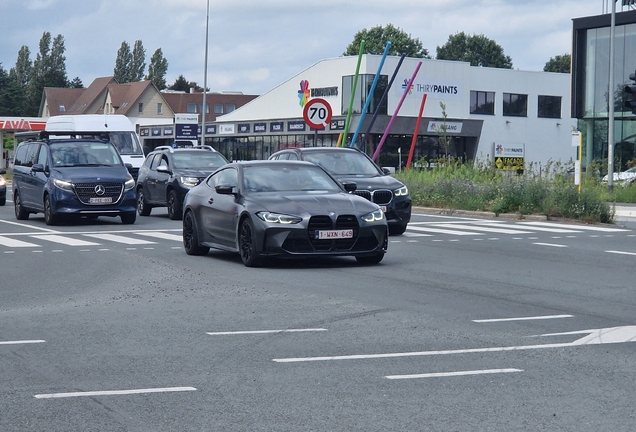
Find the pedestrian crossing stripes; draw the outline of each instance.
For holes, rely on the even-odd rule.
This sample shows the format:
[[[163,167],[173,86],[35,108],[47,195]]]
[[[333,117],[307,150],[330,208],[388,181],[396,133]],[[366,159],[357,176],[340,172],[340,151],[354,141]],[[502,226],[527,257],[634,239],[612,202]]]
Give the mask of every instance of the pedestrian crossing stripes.
[[[412,221],[403,235],[391,237],[390,241],[418,241],[408,239],[422,237],[434,237],[433,242],[446,238],[450,241],[465,237],[479,239],[488,239],[494,235],[509,235],[518,240],[522,235],[547,233],[558,234],[575,234],[567,236],[588,235],[592,238],[604,233],[606,237],[617,233],[626,232],[628,236],[636,236],[631,229],[616,227],[588,225],[565,224],[549,222],[520,221],[516,222],[479,220],[447,220],[432,222]],[[59,253],[60,247],[81,248],[102,247],[111,244],[128,246],[128,249],[134,249],[138,245],[152,250],[155,245],[168,243],[172,248],[179,248],[182,241],[181,229],[172,229],[168,230],[151,230],[127,231],[121,230],[105,232],[58,232],[4,233],[0,235],[0,249],[6,253],[10,250],[48,250],[48,246],[54,245]],[[535,241],[538,237],[524,237]]]

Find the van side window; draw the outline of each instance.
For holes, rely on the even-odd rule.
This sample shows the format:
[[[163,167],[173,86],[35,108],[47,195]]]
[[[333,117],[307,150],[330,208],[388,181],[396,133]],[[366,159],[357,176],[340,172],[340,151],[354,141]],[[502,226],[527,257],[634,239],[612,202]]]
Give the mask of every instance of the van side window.
[[[27,167],[31,167],[35,162],[36,164],[36,157],[39,145],[38,143],[29,143],[28,145],[28,149],[26,155],[23,165]]]
[[[41,145],[40,148],[37,161],[38,164],[41,164],[46,168],[48,164],[48,147],[44,145]]]
[[[20,166],[24,164],[24,160],[25,160],[28,147],[28,144],[23,144],[19,145],[15,155],[14,161],[14,165],[16,166]]]

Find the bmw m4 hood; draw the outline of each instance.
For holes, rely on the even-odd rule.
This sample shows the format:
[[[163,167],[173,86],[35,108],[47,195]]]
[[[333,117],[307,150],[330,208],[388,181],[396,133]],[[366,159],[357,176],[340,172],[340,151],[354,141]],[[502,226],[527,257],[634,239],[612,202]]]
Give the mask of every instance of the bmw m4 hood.
[[[308,214],[312,215],[319,214],[327,214],[330,212],[334,212],[338,214],[365,214],[373,211],[377,209],[376,205],[365,199],[356,195],[342,192],[344,193],[315,194],[307,193],[300,193],[285,195],[277,195],[269,193],[255,194],[247,199],[265,210],[278,213],[298,215]]]
[[[404,186],[402,182],[389,175],[368,177],[368,176],[343,175],[336,178],[342,182],[355,182],[357,185],[357,190],[370,190],[384,189],[393,190],[398,189]]]
[[[51,171],[51,177],[76,183],[84,183],[100,181],[101,182],[117,182],[122,183],[132,178],[129,173],[126,167],[122,166],[78,166],[74,167],[69,167],[53,168]]]

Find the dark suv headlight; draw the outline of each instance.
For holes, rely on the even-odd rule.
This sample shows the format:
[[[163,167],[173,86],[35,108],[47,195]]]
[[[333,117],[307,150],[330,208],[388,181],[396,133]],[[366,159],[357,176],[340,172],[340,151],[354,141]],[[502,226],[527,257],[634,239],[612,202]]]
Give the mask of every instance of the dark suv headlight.
[[[398,197],[403,196],[407,196],[408,194],[408,188],[405,186],[403,186],[393,191],[395,196]]]

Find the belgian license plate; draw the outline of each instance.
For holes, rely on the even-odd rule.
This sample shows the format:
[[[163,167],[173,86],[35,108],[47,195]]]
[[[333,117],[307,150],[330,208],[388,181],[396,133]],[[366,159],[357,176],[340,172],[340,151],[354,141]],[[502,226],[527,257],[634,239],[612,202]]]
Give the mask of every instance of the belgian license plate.
[[[112,197],[91,197],[89,201],[92,204],[107,204],[112,203]]]
[[[347,229],[345,230],[320,230],[315,232],[316,239],[322,240],[331,239],[342,239],[353,238],[353,229]]]
[[[380,206],[381,209],[385,214],[387,210],[387,207],[385,206]]]

